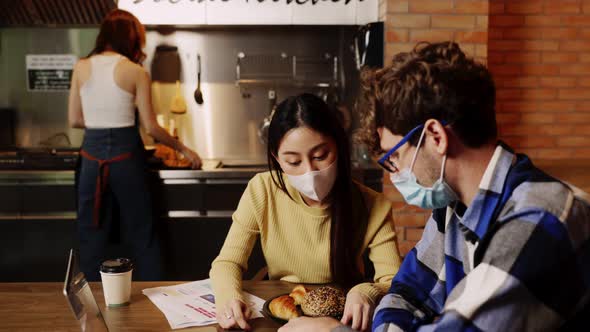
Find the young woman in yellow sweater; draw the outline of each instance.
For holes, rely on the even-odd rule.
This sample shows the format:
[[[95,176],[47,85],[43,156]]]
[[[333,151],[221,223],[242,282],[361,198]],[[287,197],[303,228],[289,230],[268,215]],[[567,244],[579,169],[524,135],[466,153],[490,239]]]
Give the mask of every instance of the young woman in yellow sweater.
[[[219,256],[213,261],[210,274],[216,299],[217,319],[221,327],[249,329],[247,321],[251,315],[242,297],[242,274],[247,268],[247,263],[256,239],[260,237],[262,249],[268,268],[269,277],[295,283],[335,283],[348,290],[342,322],[363,331],[369,327],[373,310],[380,297],[385,294],[400,264],[391,214],[391,204],[380,194],[352,181],[348,138],[335,113],[322,99],[309,93],[287,99],[278,105],[268,130],[268,162],[270,171],[256,175],[249,183],[233,216],[233,222]],[[373,282],[365,282],[362,254],[366,251],[374,267]]]

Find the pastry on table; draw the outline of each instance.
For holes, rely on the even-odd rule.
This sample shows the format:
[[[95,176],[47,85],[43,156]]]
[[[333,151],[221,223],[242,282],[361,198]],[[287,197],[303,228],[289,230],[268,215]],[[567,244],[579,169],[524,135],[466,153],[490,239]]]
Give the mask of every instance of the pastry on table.
[[[271,301],[269,305],[269,308],[273,316],[285,320],[287,320],[301,316],[297,309],[293,298],[288,295],[284,295],[276,298]]]
[[[324,316],[337,317],[342,316],[344,309],[346,297],[342,290],[329,286],[325,286],[310,291],[305,294],[301,307],[304,315],[312,317],[326,317]]]

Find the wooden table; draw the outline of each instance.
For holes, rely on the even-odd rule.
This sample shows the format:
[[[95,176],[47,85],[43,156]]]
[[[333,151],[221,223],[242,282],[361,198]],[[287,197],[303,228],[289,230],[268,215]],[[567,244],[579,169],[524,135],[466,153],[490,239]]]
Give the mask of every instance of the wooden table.
[[[0,283],[0,331],[54,331],[58,332],[67,331],[81,331],[62,292],[63,283],[51,283]],[[132,287],[131,303],[128,307],[116,308],[106,308],[101,283],[91,283],[91,288],[93,293],[109,327],[109,331],[171,331],[170,327],[163,314],[141,291],[146,288],[175,285],[181,282],[133,282]],[[268,299],[276,295],[290,292],[294,285],[286,282],[276,281],[244,281],[244,289],[249,292],[263,299]],[[254,331],[276,331],[280,325],[267,318],[253,319],[250,323]],[[175,331],[224,331],[216,325],[204,327],[180,329]]]

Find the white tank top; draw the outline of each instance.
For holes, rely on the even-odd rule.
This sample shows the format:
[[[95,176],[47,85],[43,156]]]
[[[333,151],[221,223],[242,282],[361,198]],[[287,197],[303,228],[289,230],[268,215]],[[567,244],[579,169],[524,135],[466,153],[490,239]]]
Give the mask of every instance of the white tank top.
[[[89,79],[84,83],[80,89],[80,94],[85,126],[88,128],[115,128],[135,126],[135,106],[134,102],[135,96],[119,87],[114,80],[114,71],[116,66],[124,57],[120,55],[94,55],[89,58],[91,66],[91,73]]]

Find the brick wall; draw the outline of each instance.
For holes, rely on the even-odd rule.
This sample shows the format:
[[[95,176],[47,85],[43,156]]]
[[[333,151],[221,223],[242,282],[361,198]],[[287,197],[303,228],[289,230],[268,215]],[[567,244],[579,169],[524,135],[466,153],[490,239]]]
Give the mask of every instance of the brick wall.
[[[517,1],[503,0],[490,0],[488,65],[494,75],[498,90],[498,117],[501,137],[511,144],[535,159],[590,159],[590,0],[521,0]]]
[[[454,40],[460,43],[463,49],[472,56],[484,61],[487,56],[488,24],[488,0],[483,1],[477,0],[389,0],[386,4],[386,45],[385,52],[386,62],[397,52],[410,50],[418,41],[433,41]]]

